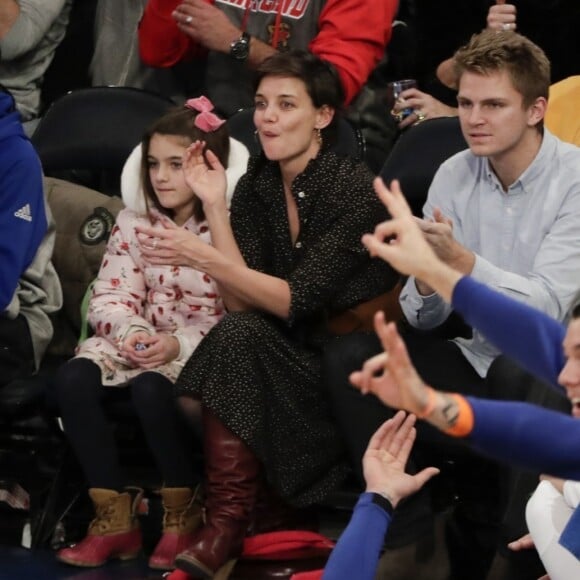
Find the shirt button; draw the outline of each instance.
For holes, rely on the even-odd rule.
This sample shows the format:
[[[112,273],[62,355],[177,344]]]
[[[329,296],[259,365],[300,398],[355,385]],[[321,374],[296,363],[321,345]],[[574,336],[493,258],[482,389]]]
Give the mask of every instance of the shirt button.
[[[300,248],[302,247],[302,243],[300,242],[296,242],[295,246],[296,248]]]
[[[300,191],[298,194],[298,197],[302,199],[302,197],[303,199],[306,195],[304,191]]]
[[[507,207],[509,208],[506,208],[506,211],[507,215],[512,215],[513,211],[511,207]]]

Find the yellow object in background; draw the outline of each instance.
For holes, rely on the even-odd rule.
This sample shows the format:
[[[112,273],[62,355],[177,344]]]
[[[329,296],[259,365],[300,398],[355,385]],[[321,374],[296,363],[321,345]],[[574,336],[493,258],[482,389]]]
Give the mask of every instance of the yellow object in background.
[[[580,146],[580,75],[569,77],[550,86],[549,100],[545,120],[545,124],[549,131],[562,140]]]

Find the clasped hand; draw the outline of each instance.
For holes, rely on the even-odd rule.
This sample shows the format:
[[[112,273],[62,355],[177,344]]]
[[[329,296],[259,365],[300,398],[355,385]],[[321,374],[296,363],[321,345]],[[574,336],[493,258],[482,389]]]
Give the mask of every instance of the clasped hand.
[[[173,336],[166,334],[159,334],[151,335],[144,331],[138,331],[131,334],[126,338],[121,347],[121,352],[127,361],[136,367],[146,370],[156,368],[177,358],[180,351],[179,341]],[[136,348],[138,344],[143,345],[142,349]]]
[[[452,220],[446,218],[437,207],[433,213],[433,219],[425,219],[415,218],[427,241],[438,257],[447,264],[452,265],[457,261],[462,254],[463,247],[456,240],[453,235],[453,225]]]

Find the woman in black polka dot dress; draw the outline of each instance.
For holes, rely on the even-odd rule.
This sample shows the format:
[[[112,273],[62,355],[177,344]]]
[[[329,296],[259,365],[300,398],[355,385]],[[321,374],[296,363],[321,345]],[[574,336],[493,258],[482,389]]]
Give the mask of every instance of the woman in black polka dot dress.
[[[349,320],[346,311],[393,289],[399,278],[384,262],[370,258],[359,239],[387,217],[372,188],[373,176],[363,164],[336,155],[328,149],[337,120],[334,114],[342,102],[339,78],[327,64],[306,53],[278,53],[263,63],[258,71],[254,121],[263,151],[260,157],[251,159],[246,175],[239,180],[232,202],[230,223],[224,199],[225,175],[215,156],[200,143],[192,146],[185,164],[191,185],[203,203],[215,247],[210,248],[169,229],[157,242],[160,257],[199,268],[215,279],[230,313],[210,331],[186,365],[176,384],[179,395],[202,401],[206,468],[206,522],[191,547],[177,558],[177,566],[197,577],[208,578],[241,551],[243,538],[251,520],[259,481],[263,478],[284,500],[298,507],[318,502],[339,485],[348,470],[339,436],[329,414],[322,387],[321,350],[332,337],[333,322]],[[203,162],[204,154],[212,169]]]

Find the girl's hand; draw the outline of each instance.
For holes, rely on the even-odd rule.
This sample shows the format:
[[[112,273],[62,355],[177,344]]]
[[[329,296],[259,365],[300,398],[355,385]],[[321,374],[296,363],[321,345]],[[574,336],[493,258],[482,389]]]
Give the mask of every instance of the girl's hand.
[[[161,334],[149,335],[144,332],[138,332],[129,336],[125,341],[122,351],[124,356],[138,368],[146,370],[153,369],[171,361],[175,359],[179,356],[180,348],[179,341],[173,336],[166,334]]]
[[[195,194],[202,202],[204,206],[210,206],[221,204],[226,208],[226,201],[227,179],[225,170],[215,154],[210,149],[204,149],[207,144],[203,141],[195,141],[185,152],[183,158],[183,168],[186,182]]]
[[[121,353],[127,361],[129,363],[136,367],[139,366],[135,359],[136,353],[147,345],[151,335],[145,331],[137,331],[126,337],[120,349]]]

